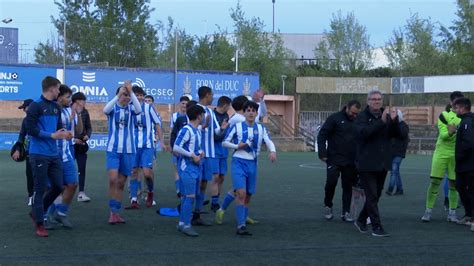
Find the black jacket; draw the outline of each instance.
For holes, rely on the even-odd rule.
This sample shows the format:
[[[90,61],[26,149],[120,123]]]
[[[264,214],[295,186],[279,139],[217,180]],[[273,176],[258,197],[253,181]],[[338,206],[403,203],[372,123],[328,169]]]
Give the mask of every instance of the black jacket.
[[[394,137],[398,137],[400,134],[398,119],[394,121],[391,120],[389,115],[387,114],[386,124],[382,121],[380,116],[376,117],[369,111],[369,107],[368,107],[359,114],[355,121],[355,125],[357,133],[357,138],[356,167],[359,172],[370,172],[387,171],[391,169],[392,165],[391,143],[390,139]]]
[[[177,118],[172,129],[172,131],[170,134],[170,148],[173,149],[174,144],[180,129],[181,129],[188,124],[188,120],[187,116],[182,116]]]
[[[356,147],[354,144],[356,136],[356,133],[353,121],[349,119],[344,109],[329,116],[320,130],[317,137],[318,155],[320,159],[327,158],[327,163],[333,165],[344,166],[349,165],[353,165],[354,163],[356,152]],[[326,146],[326,140],[328,145]]]
[[[392,158],[398,156],[405,158],[408,145],[409,141],[409,128],[407,124],[403,121],[399,123],[399,132],[400,134],[398,136],[391,139],[391,144]]]
[[[222,114],[217,111],[215,107],[214,109],[214,113],[219,124],[222,125],[222,124],[224,120],[228,121],[229,120],[229,116],[228,113],[226,113]],[[214,142],[222,142],[225,138],[226,134],[224,134],[216,135],[218,134],[214,135]]]
[[[84,108],[82,112],[81,113],[81,117],[83,124],[83,129],[82,133],[75,137],[78,139],[84,140],[83,139],[87,134],[88,138],[90,138],[92,134],[92,129],[90,117],[88,110]]]
[[[474,114],[470,112],[461,116],[461,122],[457,131],[456,141],[455,148],[455,156],[456,164],[455,168],[457,173],[470,172],[474,172]]]

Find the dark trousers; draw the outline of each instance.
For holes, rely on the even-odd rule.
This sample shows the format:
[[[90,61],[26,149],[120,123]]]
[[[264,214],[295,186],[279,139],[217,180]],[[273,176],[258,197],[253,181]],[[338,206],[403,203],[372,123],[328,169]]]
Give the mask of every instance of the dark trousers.
[[[26,171],[27,183],[27,187],[28,197],[32,197],[34,192],[34,186],[33,175],[29,157],[29,156],[30,155],[26,156]]]
[[[87,153],[75,153],[75,155],[78,167],[79,175],[79,192],[84,192],[85,183],[86,171]]]
[[[357,173],[354,166],[338,166],[327,164],[327,177],[325,187],[325,195],[324,202],[325,206],[332,208],[333,206],[333,200],[335,192],[336,187],[338,182],[339,176],[341,176],[342,190],[342,213],[350,212],[350,208],[352,193],[352,188],[357,182]]]
[[[358,219],[359,222],[365,224],[368,217],[370,217],[372,226],[374,228],[381,227],[380,216],[378,206],[378,202],[382,192],[386,177],[388,171],[381,171],[377,172],[360,172],[359,174],[360,182],[361,186],[365,193],[366,197],[366,201],[364,207],[361,212]]]
[[[462,173],[456,173],[456,187],[465,210],[465,216],[472,218],[474,213],[474,172],[466,172]]]
[[[50,157],[38,155],[30,155],[30,162],[32,170],[34,183],[33,205],[32,206],[36,224],[43,224],[43,220],[44,214],[57,197],[60,195],[63,189],[63,181],[62,162],[60,157]]]

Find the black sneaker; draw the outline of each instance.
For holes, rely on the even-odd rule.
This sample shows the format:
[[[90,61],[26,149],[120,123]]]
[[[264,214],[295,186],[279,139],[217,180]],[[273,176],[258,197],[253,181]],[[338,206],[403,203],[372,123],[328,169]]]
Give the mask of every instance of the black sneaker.
[[[385,192],[386,195],[391,196],[393,195],[392,191],[391,193],[392,189],[387,189]]]
[[[211,204],[211,208],[210,209],[214,212],[216,212],[220,207],[221,206],[217,203],[215,204]]]
[[[208,200],[204,200],[203,202],[203,206],[205,206],[209,204],[211,202]]]
[[[201,218],[199,213],[193,213],[193,218],[192,216],[191,224],[195,226],[212,226],[212,224],[206,221],[205,221]]]
[[[357,220],[354,223],[355,227],[358,229],[360,233],[364,233],[364,234],[368,232],[368,228],[366,223],[362,223]]]
[[[378,227],[374,228],[372,232],[372,236],[381,237],[386,237],[391,236],[381,227]]]
[[[252,233],[249,232],[245,226],[241,226],[243,227],[238,228],[236,232],[237,235],[246,236],[252,236]]]

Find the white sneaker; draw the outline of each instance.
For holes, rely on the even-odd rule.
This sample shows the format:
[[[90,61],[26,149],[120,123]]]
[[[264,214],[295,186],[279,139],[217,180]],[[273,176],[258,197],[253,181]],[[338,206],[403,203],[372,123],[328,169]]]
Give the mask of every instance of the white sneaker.
[[[28,204],[28,206],[32,206],[32,204],[33,198],[31,197],[29,197]]]
[[[342,221],[349,222],[351,223],[355,221],[354,220],[349,212],[346,212],[342,215],[341,216]]]
[[[330,220],[334,218],[333,217],[332,208],[326,206],[325,209],[325,214],[324,216],[326,220]]]
[[[80,202],[89,202],[91,200],[84,192],[80,192],[77,197],[77,201]]]
[[[456,214],[456,210],[454,209],[450,209],[448,213],[447,220],[449,222],[458,223],[459,221],[459,220]]]
[[[156,206],[157,204],[155,200],[153,200],[152,205],[152,206]]]
[[[430,222],[432,214],[432,209],[428,208],[425,211],[425,212],[421,219],[424,222]]]

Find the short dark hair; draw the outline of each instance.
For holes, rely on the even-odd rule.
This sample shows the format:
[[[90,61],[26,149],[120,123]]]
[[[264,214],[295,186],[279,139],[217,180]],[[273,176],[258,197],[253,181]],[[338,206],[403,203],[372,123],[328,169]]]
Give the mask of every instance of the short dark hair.
[[[350,107],[354,106],[358,109],[362,108],[361,107],[361,105],[359,101],[355,100],[351,100],[345,105],[349,108],[352,108]]]
[[[87,98],[86,97],[84,93],[80,92],[77,92],[73,94],[72,97],[72,101],[73,103],[79,100],[84,100],[85,102]]]
[[[63,84],[61,84],[59,88],[59,93],[58,97],[68,94],[71,94],[72,96],[72,91],[67,85]]]
[[[462,97],[460,98],[456,98],[456,99],[453,104],[455,106],[461,107],[469,111],[471,110],[471,102],[469,98]]]
[[[231,104],[232,101],[231,98],[230,98],[226,96],[222,96],[218,99],[218,103],[217,103],[219,107],[223,107],[222,106]]]
[[[186,113],[188,117],[191,120],[193,120],[197,119],[198,116],[205,113],[205,111],[203,107],[199,105],[195,104],[197,105],[191,106],[191,107],[187,109]]]
[[[146,99],[147,98],[151,99],[154,104],[154,97],[150,95],[146,95],[144,98]]]
[[[189,100],[190,100],[188,96],[181,96],[179,100],[179,102],[185,101],[189,102]]]
[[[238,96],[233,99],[231,104],[233,109],[236,111],[241,111],[243,109],[243,105],[248,101],[249,101],[247,97],[243,95],[239,95],[241,96]]]
[[[464,96],[462,92],[458,91],[453,91],[450,95],[450,100],[453,101],[458,98],[463,98]]]
[[[259,106],[256,102],[252,101],[248,100],[250,101],[245,102],[243,106],[243,109],[241,109],[245,112],[248,108],[251,108],[255,110],[256,111],[258,111],[259,107]]]
[[[116,91],[116,94],[117,96],[120,91],[122,87],[123,86],[119,86]]]
[[[189,100],[191,101],[188,101],[186,105],[186,109],[187,109],[193,106],[198,104],[198,102],[193,100]]]
[[[132,88],[132,92],[133,90],[134,94],[138,94],[145,95],[145,92],[142,87],[141,87],[137,85],[133,85]]]
[[[42,81],[42,91],[45,92],[51,87],[54,86],[61,84],[61,83],[57,78],[50,76],[46,76]]]
[[[205,98],[208,94],[212,93],[212,89],[210,87],[204,86],[200,86],[202,87],[199,87],[198,91],[198,95],[199,99],[201,99]]]

